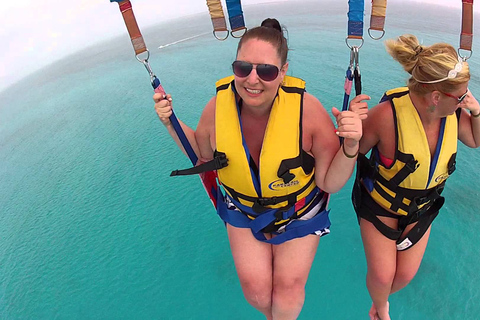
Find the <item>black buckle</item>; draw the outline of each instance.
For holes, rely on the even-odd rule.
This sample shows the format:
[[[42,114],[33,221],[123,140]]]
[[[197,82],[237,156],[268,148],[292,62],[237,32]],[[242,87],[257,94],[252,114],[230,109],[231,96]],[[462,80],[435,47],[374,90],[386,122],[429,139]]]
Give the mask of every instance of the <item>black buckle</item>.
[[[424,203],[427,198],[429,197],[425,196],[422,196],[424,197],[416,197],[412,200],[417,206],[417,207]]]
[[[228,166],[228,160],[225,153],[221,152],[218,152],[218,155],[214,158],[215,168],[218,169],[224,168],[224,167]]]
[[[283,216],[283,213],[286,211],[279,209],[281,210],[279,210],[274,213],[274,217],[275,215],[276,221],[274,222],[278,222],[284,220],[285,220]]]
[[[257,201],[258,204],[264,207],[266,206],[273,205],[277,204],[279,202],[278,197],[272,197],[268,198],[258,198]]]
[[[287,184],[295,178],[295,175],[293,174],[288,171],[284,172],[280,177],[282,180],[283,178],[284,183]]]
[[[411,174],[412,173],[418,168],[418,164],[419,165],[417,160],[413,161],[410,161],[405,164],[405,166],[408,170]]]

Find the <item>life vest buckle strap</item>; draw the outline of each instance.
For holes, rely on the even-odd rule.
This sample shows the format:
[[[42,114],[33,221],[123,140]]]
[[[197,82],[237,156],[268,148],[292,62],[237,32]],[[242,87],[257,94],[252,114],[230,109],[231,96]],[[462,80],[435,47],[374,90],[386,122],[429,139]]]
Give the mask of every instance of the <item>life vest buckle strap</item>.
[[[256,201],[259,205],[264,207],[266,206],[275,205],[278,203],[283,201],[283,199],[281,199],[278,197],[277,197],[273,196],[275,197],[263,198],[258,198]]]
[[[453,173],[456,169],[456,153],[454,153],[449,160],[448,165],[447,163],[448,175],[452,175]]]
[[[410,161],[405,164],[405,168],[407,169],[409,173],[413,173],[418,167],[418,161],[416,160],[412,161]]]
[[[283,207],[285,208],[281,208],[274,213],[275,219],[276,219],[275,222],[279,222],[280,221],[290,219],[294,217],[290,214],[289,216],[289,208],[287,207]]]
[[[217,151],[215,151],[214,159],[215,167],[217,170],[225,167],[228,166],[228,160],[225,153]]]
[[[286,184],[293,180],[295,177],[296,176],[288,171],[285,172],[279,176],[284,182]]]
[[[409,210],[409,214],[413,214],[419,216],[421,216],[424,212],[428,211],[433,204],[437,201],[437,199],[441,198],[441,194],[443,191],[445,185],[445,181],[431,189],[426,195],[422,196],[418,196],[412,199]],[[423,204],[426,204],[422,208],[418,208]]]

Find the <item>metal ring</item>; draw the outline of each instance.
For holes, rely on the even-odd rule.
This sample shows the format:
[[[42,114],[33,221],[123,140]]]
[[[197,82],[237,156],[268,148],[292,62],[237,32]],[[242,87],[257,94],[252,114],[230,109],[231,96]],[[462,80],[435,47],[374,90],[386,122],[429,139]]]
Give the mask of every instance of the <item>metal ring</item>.
[[[381,36],[377,38],[378,37],[374,37],[371,33],[372,28],[368,28],[368,33],[371,38],[375,40],[379,40],[379,39],[383,38],[383,37],[385,34],[385,30],[382,30],[382,32]],[[376,30],[379,31],[381,30]]]
[[[138,54],[135,56],[138,61],[142,63],[146,62],[144,61],[148,62],[149,56],[150,56],[149,51],[150,50],[146,49],[147,57],[144,59],[140,59],[139,57],[143,52],[139,54]]]
[[[351,45],[350,45],[348,41],[349,40],[348,36],[345,40],[346,44],[348,48],[352,49],[352,47],[355,47]],[[356,46],[359,50],[363,45],[364,43],[364,39],[362,38],[360,39],[355,39],[357,40],[361,40],[361,42],[360,46]]]
[[[213,33],[214,37],[218,40],[222,41],[228,38],[229,34],[228,30],[219,30],[222,31],[226,32],[226,34],[224,38],[219,38],[216,33],[217,31],[218,33],[218,30],[214,30]]]
[[[246,27],[243,27],[234,31],[232,31],[234,30],[230,31],[231,36],[234,38],[240,38],[246,33],[247,29]],[[241,35],[237,36],[234,35],[234,32],[240,31],[243,30],[243,33]]]
[[[458,47],[457,53],[458,51],[458,56],[464,61],[468,60],[471,56],[472,56],[473,52],[472,50],[467,50],[459,48]],[[462,50],[469,51],[469,55],[467,56],[465,56],[461,55],[460,50]]]

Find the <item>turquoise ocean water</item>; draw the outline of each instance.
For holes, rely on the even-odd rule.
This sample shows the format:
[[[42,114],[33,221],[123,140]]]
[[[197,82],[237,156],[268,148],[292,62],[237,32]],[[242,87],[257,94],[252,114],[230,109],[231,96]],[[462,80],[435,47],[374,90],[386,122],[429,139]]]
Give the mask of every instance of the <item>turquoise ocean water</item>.
[[[0,319],[263,319],[245,300],[234,269],[224,226],[213,210],[197,177],[169,178],[169,171],[190,165],[159,122],[153,109],[151,88],[146,70],[135,60],[127,34],[102,45],[82,51],[45,68],[0,93]],[[480,218],[477,213],[480,203],[478,187],[480,151],[459,145],[457,171],[446,186],[447,203],[436,220],[422,265],[417,276],[408,287],[390,298],[392,319],[418,320],[433,319],[480,319],[480,256],[478,252]],[[151,53],[150,63],[168,92],[172,93],[177,116],[194,128],[204,106],[215,92],[214,81],[230,73],[230,63],[234,60],[237,40],[217,41],[211,35],[211,23],[207,13],[142,30]],[[343,6],[332,2],[276,3],[244,7],[247,25],[256,26],[266,17],[277,17],[288,29],[291,50],[289,74],[305,78],[309,92],[317,96],[327,109],[342,106],[344,74],[349,61],[349,49],[345,46],[347,1]],[[366,264],[357,223],[350,201],[351,179],[342,191],[332,196],[331,206],[332,234],[322,238],[306,289],[307,297],[300,319],[366,319],[371,303],[365,285]],[[427,45],[443,40],[457,46],[460,29],[460,10],[406,3],[401,6],[390,5],[387,12],[386,39],[413,32]],[[405,84],[406,74],[385,52],[383,42],[371,40],[366,34],[365,44],[359,52],[364,91],[377,102],[384,90]],[[469,60],[472,73],[471,90],[480,98],[480,49],[475,40],[473,57]],[[160,49],[156,47],[197,35],[201,36]]]

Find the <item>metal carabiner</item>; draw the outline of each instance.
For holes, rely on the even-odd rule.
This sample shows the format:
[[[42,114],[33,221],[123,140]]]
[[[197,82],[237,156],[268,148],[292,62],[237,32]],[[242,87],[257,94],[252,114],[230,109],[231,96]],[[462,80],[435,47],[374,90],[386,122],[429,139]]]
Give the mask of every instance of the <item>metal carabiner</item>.
[[[148,49],[146,50],[147,56],[147,57],[143,59],[139,58],[139,55],[141,54],[136,55],[136,59],[144,65],[146,69],[149,74],[151,82],[153,83],[153,82],[156,77],[152,70],[148,61],[150,55]]]
[[[359,47],[357,46],[352,46],[351,48],[350,57],[350,61],[349,68],[352,70],[358,68],[359,62]]]
[[[350,54],[350,58],[349,69],[351,69],[353,71],[355,63],[356,57],[355,50],[353,49],[357,47],[355,46],[354,46],[350,48],[351,50]]]

